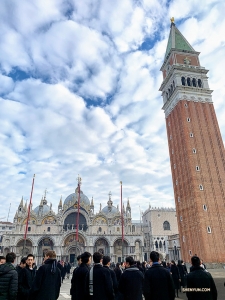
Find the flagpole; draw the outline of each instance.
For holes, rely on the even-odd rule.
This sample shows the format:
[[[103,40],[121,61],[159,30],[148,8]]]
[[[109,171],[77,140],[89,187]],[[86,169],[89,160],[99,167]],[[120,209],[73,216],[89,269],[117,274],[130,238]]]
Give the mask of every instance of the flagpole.
[[[122,181],[120,181],[121,187],[121,218],[122,234],[122,261],[123,263],[124,249],[124,244],[123,246],[124,242],[124,226],[123,221],[124,223],[123,216],[123,205],[122,201],[123,203],[122,198]]]
[[[33,190],[34,184],[35,175],[34,173],[33,178],[31,192],[30,196],[30,200],[28,210],[28,215],[27,217],[25,230],[24,239],[23,255],[25,255],[26,240],[27,238],[28,225],[30,217],[30,212],[32,201]]]
[[[80,191],[81,179],[78,174],[78,212],[77,217],[76,228],[77,226],[76,230],[77,228],[76,233],[76,241],[78,241],[78,237],[79,225],[79,221],[80,205]]]

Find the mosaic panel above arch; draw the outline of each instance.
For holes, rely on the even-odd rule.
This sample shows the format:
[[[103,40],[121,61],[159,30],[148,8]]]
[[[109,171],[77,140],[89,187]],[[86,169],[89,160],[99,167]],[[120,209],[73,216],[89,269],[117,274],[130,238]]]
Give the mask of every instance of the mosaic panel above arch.
[[[76,234],[72,234],[68,236],[65,240],[64,245],[67,246],[71,245],[76,243]],[[79,244],[84,246],[85,244],[85,240],[84,242],[83,236],[82,238],[79,234],[78,239],[78,244]]]
[[[42,220],[42,225],[47,224],[52,224],[50,225],[55,224],[57,223],[57,222],[55,218],[51,216],[49,216],[45,218]]]
[[[115,225],[121,225],[121,218],[117,217],[118,218],[113,219],[112,224]]]
[[[36,219],[34,217],[30,217],[30,220],[28,222],[29,225],[36,224]],[[27,218],[25,218],[23,222],[23,224],[26,224],[27,220]]]
[[[107,220],[105,218],[101,217],[98,217],[94,219],[93,224],[94,225],[107,225]]]

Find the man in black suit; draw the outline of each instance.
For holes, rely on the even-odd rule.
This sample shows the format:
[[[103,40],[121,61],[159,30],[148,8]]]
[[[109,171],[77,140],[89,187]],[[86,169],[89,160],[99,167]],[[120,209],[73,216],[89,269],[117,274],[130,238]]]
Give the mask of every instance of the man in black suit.
[[[159,253],[153,250],[150,254],[150,259],[152,262],[152,266],[146,271],[145,275],[143,292],[145,297],[145,300],[174,300],[175,298],[175,290],[173,280],[171,276],[169,271],[162,266],[159,262]]]
[[[200,266],[201,263],[199,257],[195,256],[194,255],[191,259],[192,265],[192,270],[187,276],[187,288],[193,288],[197,289],[202,290],[197,292],[195,291],[191,292],[187,292],[187,296],[189,300],[216,300],[217,298],[217,290],[213,279],[210,273],[208,272]],[[208,291],[205,290],[208,289]]]
[[[112,279],[111,278],[110,271],[102,266],[103,255],[99,252],[95,252],[93,255],[94,265],[91,269],[88,275],[86,280],[87,284],[87,288],[89,292],[89,299],[96,300],[114,300],[115,298],[113,287]]]
[[[125,271],[122,274],[119,283],[119,291],[123,294],[124,300],[141,300],[143,299],[142,295],[143,291],[143,284],[144,276],[142,272],[136,267],[135,262],[132,256],[127,256],[126,259],[125,267],[126,267]]]
[[[74,270],[73,275],[71,282],[71,287],[70,292],[72,300],[84,300],[88,299],[88,294],[86,286],[86,278],[88,278],[89,270],[90,270],[91,258],[91,254],[88,252],[83,252],[85,253],[81,254],[81,264]]]
[[[111,260],[109,256],[103,256],[103,267],[107,269],[108,270],[109,270],[111,277],[113,285],[113,288],[115,296],[117,295],[118,289],[118,284],[115,272],[114,271],[110,269],[110,262]]]
[[[23,300],[28,300],[29,298],[29,292],[32,286],[32,284],[36,275],[36,271],[37,270],[33,269],[33,265],[35,258],[36,257],[32,254],[28,254],[26,258],[26,267],[22,269],[20,273],[18,275],[18,283],[20,294]]]

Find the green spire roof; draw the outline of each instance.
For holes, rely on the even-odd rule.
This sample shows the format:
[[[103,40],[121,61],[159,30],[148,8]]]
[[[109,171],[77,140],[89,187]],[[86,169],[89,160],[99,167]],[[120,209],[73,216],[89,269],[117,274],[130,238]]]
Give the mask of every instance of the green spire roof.
[[[165,59],[172,48],[178,50],[195,51],[178,29],[176,27],[174,23],[172,23],[169,37],[166,51],[165,55]]]

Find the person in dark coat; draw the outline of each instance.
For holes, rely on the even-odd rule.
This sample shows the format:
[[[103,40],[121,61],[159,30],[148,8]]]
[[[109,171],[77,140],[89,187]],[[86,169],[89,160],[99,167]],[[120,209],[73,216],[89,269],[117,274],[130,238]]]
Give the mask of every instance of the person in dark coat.
[[[114,271],[110,269],[110,260],[111,260],[109,256],[103,256],[103,267],[109,270],[111,277],[113,285],[113,288],[116,300],[119,297],[117,297],[118,295],[118,284],[115,272]]]
[[[91,254],[88,252],[84,252],[81,256],[81,264],[77,267],[73,273],[73,276],[71,282],[71,286],[70,293],[72,300],[84,300],[88,299],[88,292],[86,288],[86,278],[88,274],[90,269],[91,259]]]
[[[186,273],[183,265],[182,264],[181,260],[178,260],[178,262],[177,266],[180,276],[180,293],[181,291],[181,286],[184,287],[186,286]]]
[[[22,277],[21,276],[22,269],[23,270],[26,266],[26,257],[25,257],[23,258],[22,258],[20,263],[16,268],[16,270],[18,274],[18,278]],[[23,300],[23,295],[20,290],[18,286],[18,289],[17,300]]]
[[[40,266],[40,267],[37,272],[30,291],[29,294],[29,299],[32,300],[54,300],[58,299],[61,285],[61,275],[60,271],[57,267],[56,255],[55,251],[51,250],[50,250],[46,252],[45,256],[44,265]]]
[[[176,292],[178,298],[178,291],[180,287],[180,279],[181,281],[179,271],[174,260],[172,260],[171,263],[170,272],[172,276]]]
[[[119,281],[123,272],[120,266],[120,263],[117,263],[115,268],[114,271],[116,275],[117,282],[119,283]]]
[[[143,293],[145,297],[145,300],[174,300],[175,298],[175,290],[173,281],[170,272],[159,263],[159,253],[153,250],[150,254],[150,258],[152,262],[152,266],[145,272],[145,277],[144,282]]]
[[[100,252],[95,252],[93,255],[94,265],[90,270],[90,271],[86,279],[87,279],[86,284],[87,282],[87,289],[89,293],[89,299],[96,300],[114,300],[115,298],[111,276],[109,270],[103,267],[102,264],[103,256]]]
[[[126,258],[126,268],[122,275],[121,276],[119,283],[119,291],[123,294],[124,298],[124,300],[142,300],[143,284],[144,276],[142,272],[135,266],[135,262],[133,258],[134,257],[129,256],[127,257]]]
[[[207,292],[188,292],[186,293],[188,300],[217,300],[217,291],[214,280],[213,279],[210,273],[205,271],[200,265],[200,261],[199,257],[195,256],[194,255],[191,259],[192,265],[192,270],[187,276],[187,288],[199,288],[199,289],[203,288],[207,288],[211,289]]]
[[[66,266],[64,261],[61,261],[61,265],[62,267],[60,271],[61,271],[61,282],[63,283],[64,278],[65,280],[66,270]]]
[[[18,284],[18,274],[13,264],[16,258],[16,254],[12,252],[11,252],[6,255],[6,263],[0,265],[0,300],[16,300],[17,298]]]
[[[144,269],[143,269],[141,264],[140,261],[137,261],[136,264],[137,268],[144,274]]]
[[[36,275],[36,270],[32,268],[34,261],[35,258],[33,254],[28,254],[26,258],[26,266],[27,267],[23,268],[18,277],[18,285],[19,285],[18,289],[23,300],[28,300],[29,294],[29,292],[32,286],[32,284]]]
[[[66,267],[66,271],[67,277],[69,280],[70,274],[71,266],[70,262],[67,262]]]

